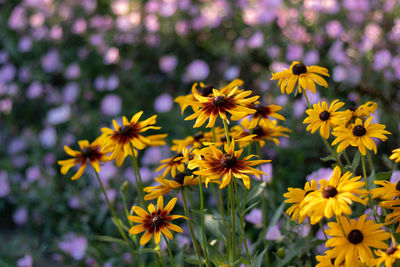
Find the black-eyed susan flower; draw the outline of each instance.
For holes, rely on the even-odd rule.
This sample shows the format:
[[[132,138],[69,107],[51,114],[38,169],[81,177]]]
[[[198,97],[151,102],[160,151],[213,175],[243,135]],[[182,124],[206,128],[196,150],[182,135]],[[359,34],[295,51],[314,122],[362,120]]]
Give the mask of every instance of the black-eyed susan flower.
[[[328,224],[329,228],[325,232],[332,237],[326,242],[326,246],[332,248],[330,256],[335,259],[335,266],[340,264],[345,261],[345,267],[357,266],[359,260],[364,263],[366,263],[373,259],[373,255],[370,248],[386,249],[388,246],[383,241],[390,238],[390,234],[382,229],[383,224],[376,224],[370,220],[366,220],[367,215],[363,215],[357,220],[351,218],[350,223],[347,218],[340,216],[338,217],[343,228],[343,232],[338,222],[329,222]]]
[[[392,152],[392,154],[389,158],[397,163],[400,162],[400,148],[396,148],[398,149],[394,149]]]
[[[251,141],[259,143],[262,148],[266,143],[266,141],[274,141],[275,145],[279,145],[279,137],[290,137],[286,134],[291,132],[291,130],[285,127],[278,125],[276,120],[268,122],[261,120],[256,128],[250,129],[251,122],[246,118],[241,121],[240,126],[235,126],[231,128],[233,138],[243,140],[239,144],[240,147],[244,147],[248,145],[249,141],[244,138],[251,137]]]
[[[382,180],[384,181],[374,181],[375,185],[379,185],[382,187],[378,187],[371,190],[372,196],[374,198],[379,198],[383,200],[390,200],[396,197],[400,197],[400,181],[397,183],[392,183],[388,181]]]
[[[390,212],[386,215],[385,220],[385,224],[389,225],[394,224],[398,222],[400,222],[400,199],[396,198],[394,199],[385,201],[381,201],[379,205],[381,207],[387,209],[392,209],[392,212]],[[396,232],[400,232],[400,224],[399,224],[396,229]]]
[[[105,127],[101,129],[102,133],[101,142],[103,146],[112,151],[111,157],[116,159],[116,165],[121,166],[127,155],[132,155],[131,145],[134,149],[135,153],[137,153],[136,149],[141,150],[150,145],[161,145],[165,144],[164,138],[168,135],[164,134],[160,134],[146,137],[140,134],[151,129],[159,129],[162,127],[153,126],[156,122],[156,115],[153,116],[143,121],[139,121],[139,120],[144,111],[141,111],[132,116],[130,122],[124,115],[122,125],[120,127],[114,119],[113,124],[114,129],[112,129]]]
[[[90,144],[88,140],[81,140],[77,142],[80,148],[80,151],[76,151],[65,145],[64,148],[65,151],[68,155],[74,157],[71,159],[61,160],[57,162],[61,167],[61,172],[64,176],[68,172],[70,168],[76,165],[81,165],[76,173],[71,179],[74,180],[79,179],[82,175],[86,167],[88,162],[92,165],[96,172],[100,172],[100,162],[105,162],[111,160],[106,154],[110,151],[105,150],[100,144],[98,139]]]
[[[247,108],[246,106],[251,103],[257,100],[260,96],[256,96],[245,98],[252,94],[252,91],[244,91],[238,94],[235,94],[238,89],[236,87],[230,91],[229,94],[224,94],[217,90],[213,88],[213,94],[209,97],[204,97],[195,93],[194,96],[202,105],[200,109],[193,114],[184,119],[187,120],[191,120],[196,119],[195,125],[192,127],[196,128],[202,126],[206,122],[207,118],[209,121],[206,127],[210,127],[214,126],[216,120],[219,116],[229,124],[227,113],[234,115],[238,118],[242,118],[248,115],[256,112],[256,110]]]
[[[164,163],[156,169],[156,172],[165,169],[161,177],[165,177],[170,171],[172,177],[175,177],[177,171],[182,172],[186,171],[185,170],[185,163],[189,160],[184,157],[183,153],[177,153],[177,154],[169,158],[160,161],[160,163]]]
[[[304,189],[298,188],[288,188],[288,192],[283,195],[286,198],[284,202],[287,203],[292,204],[286,211],[286,215],[287,213],[290,217],[291,215],[291,221],[298,220],[299,225],[300,224],[305,220],[307,216],[306,214],[300,215],[300,211],[302,207],[304,204],[303,200],[308,194],[313,192],[317,190],[318,185],[316,181],[312,180],[311,182],[306,182]]]
[[[282,107],[281,106],[275,105],[263,105],[257,101],[256,103],[248,105],[248,109],[249,108],[256,110],[256,112],[252,115],[250,120],[249,129],[251,129],[257,126],[259,121],[263,120],[266,124],[267,123],[271,122],[271,118],[274,118],[280,120],[285,120],[284,116],[276,112],[281,111]],[[232,116],[232,120],[238,120],[242,118],[237,118],[234,116]]]
[[[328,108],[327,102],[323,101],[313,105],[313,108],[306,110],[308,117],[304,119],[303,124],[309,124],[306,129],[306,130],[311,132],[313,134],[319,129],[320,133],[323,138],[328,139],[330,134],[331,127],[335,126],[332,121],[339,115],[337,111],[340,108],[345,104],[338,100],[334,100]]]
[[[138,206],[132,207],[132,210],[139,216],[129,216],[128,219],[135,223],[139,223],[139,225],[136,225],[130,228],[129,233],[132,234],[138,234],[146,231],[142,236],[140,240],[140,244],[144,245],[149,242],[154,234],[154,240],[157,245],[160,241],[161,234],[163,234],[170,239],[173,239],[173,235],[169,230],[181,233],[183,232],[182,228],[169,222],[179,218],[189,219],[187,217],[180,215],[170,215],[170,213],[173,209],[177,201],[177,198],[172,198],[164,208],[163,196],[159,196],[157,200],[157,210],[153,204],[148,204],[148,212],[142,208]]]
[[[159,184],[160,185],[146,187],[142,190],[148,194],[143,198],[146,200],[151,200],[157,198],[166,194],[175,189],[184,188],[182,187],[190,186],[194,186],[199,184],[199,179],[193,175],[187,175],[187,174],[183,172],[178,172],[172,180],[161,177],[155,178],[155,179]]]
[[[222,179],[220,187],[221,189],[225,187],[230,183],[232,176],[242,180],[246,188],[250,190],[250,179],[249,175],[254,175],[259,178],[261,174],[267,175],[265,173],[251,167],[257,165],[269,162],[272,160],[249,160],[256,155],[250,155],[240,159],[243,149],[235,151],[235,140],[232,140],[229,147],[226,143],[224,146],[225,153],[216,147],[212,146],[194,152],[195,158],[189,162],[188,167],[190,169],[200,168],[194,172],[194,174],[204,176],[206,185],[211,181]]]
[[[354,124],[356,119],[358,118],[362,120],[364,120],[370,117],[375,111],[377,107],[377,103],[370,101],[369,101],[364,104],[358,107],[353,107],[344,111],[338,111],[336,117],[332,119],[333,124],[338,125],[344,125],[347,127],[351,127],[352,124]]]
[[[391,236],[392,240],[392,246],[389,247],[385,250],[376,250],[374,251],[377,258],[374,259],[370,261],[369,265],[372,266],[372,265],[378,267],[382,266],[383,263],[385,267],[392,267],[396,261],[400,259],[400,245],[397,245],[393,236]]]
[[[213,135],[212,131],[206,132],[205,132],[200,131],[193,135],[194,136],[189,136],[184,139],[174,139],[171,148],[172,151],[177,151],[177,153],[181,153],[184,148],[188,148],[186,149],[193,148],[200,148],[202,147],[204,142],[213,142]],[[224,129],[218,126],[217,125],[214,129],[216,140],[220,140],[225,134]]]
[[[361,119],[357,118],[354,125],[349,126],[351,127],[346,127],[346,125],[341,125],[335,128],[332,134],[337,138],[332,142],[332,146],[338,144],[337,150],[338,154],[349,146],[353,146],[358,148],[361,154],[364,156],[366,155],[366,149],[373,150],[376,155],[377,149],[375,142],[371,138],[377,138],[383,141],[387,140],[387,135],[391,133],[383,129],[387,126],[377,123],[370,123],[373,117],[369,117],[364,123]]]
[[[323,179],[319,180],[320,186],[319,190],[309,193],[304,200],[304,205],[300,211],[300,215],[309,215],[312,224],[318,223],[323,217],[330,218],[334,216],[343,214],[350,215],[352,212],[349,204],[351,205],[353,201],[365,204],[366,201],[359,196],[365,196],[368,192],[360,188],[366,184],[359,180],[362,176],[352,177],[352,173],[347,172],[342,175],[340,167],[336,166],[334,169],[332,176],[328,181]]]
[[[276,73],[272,73],[272,77],[271,80],[278,80],[278,86],[280,86],[282,95],[286,92],[288,94],[292,93],[295,87],[297,82],[299,82],[298,90],[300,94],[304,90],[308,89],[315,94],[316,88],[315,83],[326,88],[328,85],[325,79],[318,75],[329,76],[328,70],[325,68],[316,65],[308,66],[298,61],[294,61],[290,67],[290,69],[286,69],[280,72]]]

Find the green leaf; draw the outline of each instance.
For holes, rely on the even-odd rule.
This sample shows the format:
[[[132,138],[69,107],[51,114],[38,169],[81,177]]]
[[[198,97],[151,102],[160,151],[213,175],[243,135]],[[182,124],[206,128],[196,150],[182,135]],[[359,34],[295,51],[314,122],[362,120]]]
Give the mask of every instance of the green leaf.
[[[284,207],[286,203],[283,202],[277,209],[275,212],[274,216],[273,216],[268,225],[268,229],[272,226],[276,224],[281,216],[282,216]]]
[[[259,205],[260,201],[257,201],[255,202],[248,207],[246,209],[243,214],[244,215],[245,214],[252,209],[258,205]]]
[[[330,161],[336,161],[336,159],[334,155],[330,155],[325,157],[320,158],[320,160],[325,162]]]
[[[219,252],[218,248],[212,245],[208,244],[207,245],[209,254],[209,258],[211,261],[215,266],[219,266],[227,262],[223,255]]]
[[[255,257],[254,261],[252,261],[252,265],[250,266],[255,267],[261,267],[264,257],[265,254],[268,248],[268,245],[262,252]]]
[[[119,227],[118,224],[117,220],[118,220],[123,230],[124,230],[128,232],[129,232],[129,228],[118,218],[119,219],[112,218],[112,221],[114,225],[118,228]]]
[[[376,173],[376,180],[389,180],[391,177],[393,172],[391,171],[387,171],[389,172],[384,172]]]
[[[360,163],[361,155],[359,151],[356,152],[358,153],[356,153],[352,163],[352,169],[356,170],[358,167]]]
[[[184,259],[185,262],[192,264],[200,265],[203,264],[203,261],[200,261],[196,255],[193,255],[189,256],[185,256]]]
[[[267,183],[266,182],[262,182],[259,186],[256,186],[252,187],[248,194],[247,204],[248,203],[250,203],[257,199],[257,198],[261,196],[261,195],[264,191],[266,187]]]

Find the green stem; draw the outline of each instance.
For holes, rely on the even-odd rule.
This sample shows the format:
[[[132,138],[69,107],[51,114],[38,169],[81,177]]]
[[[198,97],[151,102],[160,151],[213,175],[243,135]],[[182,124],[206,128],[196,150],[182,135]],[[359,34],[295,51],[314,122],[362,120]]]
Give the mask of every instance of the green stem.
[[[162,234],[167,246],[171,262],[171,265],[174,267],[175,267],[174,259],[171,248],[170,247],[169,243],[165,235],[163,234]]]
[[[213,126],[212,129],[212,135],[213,141],[215,144],[216,140],[216,137],[215,126]]]
[[[312,108],[308,98],[306,90],[304,90],[304,95],[309,109],[311,109]]]
[[[345,159],[348,166],[351,167],[352,165],[352,164],[345,150],[343,150],[343,154]],[[354,174],[354,171],[353,172]]]
[[[338,154],[336,153],[326,139],[321,136],[321,138],[323,141],[325,145],[330,152],[335,158],[340,167],[343,168],[343,165]]]
[[[230,146],[230,141],[229,130],[227,122],[223,119],[222,119],[224,127],[225,133],[226,138],[228,147]]]
[[[140,173],[136,156],[135,155],[133,146],[130,142],[131,151],[132,155],[131,157],[134,174],[136,183],[136,187],[141,205],[143,206],[141,207],[146,207],[146,201],[144,200],[143,191],[143,183],[141,179]]]
[[[336,215],[336,219],[340,227],[345,238],[347,238],[347,236],[342,225],[338,215]]]
[[[249,250],[247,245],[245,232],[244,221],[244,212],[246,204],[246,200],[244,201],[242,205],[240,205],[240,203],[236,178],[233,178],[235,192],[236,198],[236,202],[238,206],[238,210],[240,211],[239,216],[240,220],[241,233],[244,246],[245,246],[246,255],[249,262],[251,263],[251,260]],[[247,195],[247,189],[245,189],[245,195]],[[241,211],[242,209],[243,211],[242,213]],[[239,252],[240,254],[240,249]]]
[[[319,221],[319,225],[324,235],[326,242],[328,239],[327,234],[326,233],[321,222],[322,221]]]
[[[374,173],[374,167],[371,155],[368,149],[367,152],[368,162],[371,174],[373,171]]]
[[[97,171],[94,169],[96,176],[101,188],[107,202],[110,210],[115,221],[117,225],[117,227],[121,235],[125,241],[127,245],[130,249],[134,257],[137,253],[135,250],[132,246],[130,242],[122,228],[121,223],[107,195],[106,191],[102,182]],[[141,261],[140,257],[137,257],[139,261],[140,263]]]
[[[235,210],[235,204],[233,188],[233,182],[230,182],[229,185],[228,189],[229,193],[231,210],[231,219],[232,227],[231,231],[232,239],[231,237],[232,243],[231,262],[232,265],[235,261],[236,251],[236,229]]]
[[[201,256],[197,241],[195,237],[192,225],[191,218],[188,207],[187,203],[186,192],[186,188],[184,187],[181,191],[183,200],[185,215],[189,218],[187,221],[188,226],[190,231],[191,239],[192,237],[192,242],[194,246],[196,253],[200,261],[201,261]],[[200,266],[202,266],[201,263]]]
[[[200,202],[201,221],[202,235],[203,243],[203,247],[204,257],[206,261],[206,265],[209,266],[210,266],[207,249],[207,243],[205,231],[204,214],[204,200],[202,183],[201,179],[201,175],[199,175],[199,184]]]
[[[366,156],[361,155],[362,165],[363,173],[366,186],[366,188],[368,192],[368,196],[370,208],[373,213],[373,215],[375,223],[379,223],[378,222],[376,214],[372,201],[371,195],[369,191],[369,187],[368,182],[366,170],[365,157]]]

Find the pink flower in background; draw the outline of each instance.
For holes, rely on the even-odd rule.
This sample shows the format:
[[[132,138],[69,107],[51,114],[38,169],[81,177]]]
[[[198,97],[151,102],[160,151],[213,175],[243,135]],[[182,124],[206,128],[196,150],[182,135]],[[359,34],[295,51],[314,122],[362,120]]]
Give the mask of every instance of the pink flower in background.
[[[110,94],[106,96],[105,96],[102,101],[101,104],[101,110],[103,114],[110,116],[116,115],[120,113],[122,108],[122,102],[121,97],[115,94]]]
[[[81,70],[79,64],[75,63],[71,63],[66,69],[65,72],[65,76],[66,78],[72,80],[70,79],[75,79],[79,78],[81,74]]]
[[[27,254],[21,258],[20,257],[17,261],[17,266],[20,267],[32,267],[33,265],[33,259],[31,255],[29,254]]]
[[[154,102],[154,108],[157,112],[162,113],[168,112],[172,109],[173,105],[173,98],[167,93],[163,93],[156,98]]]
[[[104,63],[107,65],[114,64],[118,63],[118,62],[120,58],[119,51],[117,47],[111,47],[109,48],[108,48],[104,56]]]
[[[317,182],[321,180],[322,179],[329,180],[333,173],[333,169],[329,168],[321,168],[317,170],[308,175],[306,178],[307,181],[311,182],[311,180],[316,180]]]
[[[253,34],[248,41],[248,47],[253,49],[261,47],[264,43],[264,37],[263,33],[259,32],[257,32]]]
[[[325,28],[327,33],[329,37],[334,38],[338,38],[343,33],[343,29],[341,24],[339,21],[335,20],[328,23],[327,23]]]
[[[387,49],[383,49],[376,52],[374,56],[374,61],[373,66],[375,70],[381,70],[387,67],[391,62],[392,58],[391,54]]]
[[[16,224],[20,226],[24,225],[27,222],[28,218],[28,210],[24,207],[19,207],[13,214],[13,220],[15,223]]]
[[[3,170],[4,171],[0,171],[0,198],[5,197],[10,193],[10,185],[8,179],[8,174],[7,172]]]
[[[173,72],[175,69],[178,63],[178,59],[173,55],[166,55],[162,57],[161,57],[159,62],[159,66],[162,71],[168,73]]]
[[[38,81],[34,81],[28,88],[26,94],[29,99],[35,99],[41,96],[43,92],[43,88],[42,84]]]
[[[269,228],[266,234],[265,239],[267,240],[271,240],[275,241],[281,239],[282,237],[281,232],[278,226],[279,225],[274,225],[270,227]]]
[[[63,237],[63,241],[62,241],[58,243],[58,247],[64,252],[68,254],[73,258],[76,260],[81,260],[85,256],[86,250],[88,243],[87,239],[83,236],[80,236],[74,233],[69,233]]]
[[[49,73],[57,71],[62,67],[61,59],[59,54],[57,50],[53,49],[51,50],[41,58],[41,65],[44,71]]]
[[[245,216],[245,220],[253,224],[258,225],[262,224],[263,217],[262,212],[262,210],[257,208],[253,208],[250,212],[250,213]]]
[[[209,74],[209,67],[207,63],[205,61],[201,60],[198,59],[191,62],[188,66],[186,72],[187,77],[189,81],[198,81],[203,80],[207,78]]]

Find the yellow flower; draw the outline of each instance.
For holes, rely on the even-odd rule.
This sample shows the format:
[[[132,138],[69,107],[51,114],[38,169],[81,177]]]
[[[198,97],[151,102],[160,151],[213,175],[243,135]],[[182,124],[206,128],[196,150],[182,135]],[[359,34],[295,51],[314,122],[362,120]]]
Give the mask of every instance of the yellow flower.
[[[245,98],[252,94],[252,91],[245,91],[238,94],[235,94],[237,90],[237,87],[232,90],[226,95],[215,89],[213,89],[213,95],[209,97],[204,97],[200,95],[194,94],[195,98],[202,104],[201,108],[193,114],[184,119],[187,120],[192,120],[197,118],[195,123],[194,128],[202,126],[206,122],[207,118],[209,121],[206,127],[210,127],[214,126],[216,120],[219,115],[223,119],[229,123],[227,116],[227,112],[242,118],[248,115],[257,112],[253,109],[250,109],[246,107],[247,104],[252,103],[257,100],[260,96],[254,96],[249,98]]]
[[[389,158],[397,163],[400,162],[400,148],[396,148],[398,149],[394,149],[392,152],[392,154]]]
[[[260,164],[271,162],[270,160],[249,160],[255,156],[251,155],[240,159],[243,149],[235,152],[235,142],[233,139],[229,147],[226,143],[224,146],[225,153],[216,147],[212,146],[194,152],[195,158],[189,162],[188,167],[190,169],[200,168],[193,174],[200,175],[205,178],[206,187],[209,182],[223,178],[220,187],[221,189],[227,186],[230,182],[233,176],[238,179],[242,179],[244,184],[247,189],[250,189],[250,177],[247,175],[254,175],[258,177],[262,174],[266,175],[265,173],[251,167]]]
[[[138,206],[132,207],[132,210],[139,216],[129,216],[128,219],[135,223],[139,223],[139,225],[136,225],[130,228],[129,234],[138,234],[142,232],[146,231],[142,236],[140,240],[140,245],[144,245],[149,242],[154,233],[154,240],[156,244],[159,244],[161,235],[161,233],[170,239],[173,239],[173,234],[168,230],[172,230],[176,232],[183,233],[182,228],[169,222],[175,219],[181,218],[188,219],[187,217],[180,215],[170,215],[170,213],[174,207],[178,199],[176,198],[171,199],[168,204],[164,207],[163,197],[161,195],[157,200],[157,210],[152,203],[148,205],[148,212]]]
[[[371,190],[372,196],[374,198],[379,198],[383,200],[390,200],[396,197],[400,197],[400,182],[394,184],[388,181],[375,181],[373,182],[377,185],[381,185],[383,187],[378,187]]]
[[[349,215],[353,212],[349,206],[354,201],[365,204],[365,201],[356,195],[363,195],[367,194],[367,190],[359,189],[364,186],[364,182],[358,181],[362,176],[352,177],[352,173],[347,172],[341,176],[341,168],[337,166],[334,169],[332,176],[327,182],[325,179],[320,180],[320,190],[312,192],[307,195],[304,200],[304,205],[300,212],[300,216],[308,215],[311,220],[311,224],[315,224],[320,221],[323,217],[330,218],[336,215],[346,214]]]
[[[170,171],[172,177],[175,177],[177,170],[180,172],[184,172],[185,170],[185,164],[188,160],[187,158],[185,161],[185,157],[182,153],[178,153],[172,157],[160,161],[160,163],[164,163],[156,169],[156,172],[161,170],[165,168],[164,173],[163,171],[162,177],[165,177]]]
[[[373,117],[369,117],[364,124],[361,119],[357,118],[354,125],[350,127],[346,127],[346,125],[341,125],[335,128],[332,134],[337,138],[331,143],[334,145],[340,143],[337,148],[337,152],[339,153],[345,149],[350,145],[358,148],[361,154],[364,156],[366,155],[366,149],[373,150],[376,155],[377,149],[375,142],[371,138],[377,138],[384,141],[388,138],[384,134],[392,134],[385,130],[385,125],[374,123],[370,124]]]
[[[282,107],[281,106],[275,105],[264,105],[260,104],[257,100],[257,102],[253,104],[250,104],[246,107],[256,110],[256,113],[253,114],[251,118],[250,123],[248,128],[251,129],[257,126],[258,122],[262,120],[266,123],[270,123],[271,121],[270,117],[271,118],[273,118],[281,120],[285,120],[285,118],[280,114],[276,112],[282,109]],[[232,120],[237,120],[241,119],[234,116],[232,116]]]
[[[197,176],[196,178],[192,175],[188,175],[185,173],[180,172],[176,174],[173,180],[166,179],[162,177],[155,178],[155,180],[161,185],[153,186],[149,186],[144,188],[143,191],[147,193],[149,193],[143,198],[146,200],[151,200],[159,197],[168,193],[172,190],[181,188],[186,186],[190,186],[199,185],[199,180]]]
[[[308,89],[315,94],[316,90],[315,82],[316,83],[326,88],[328,85],[326,81],[320,76],[318,74],[330,77],[326,68],[314,65],[312,66],[307,66],[302,63],[298,61],[294,61],[290,67],[290,70],[286,69],[280,72],[276,73],[272,73],[272,77],[271,80],[279,80],[278,85],[281,89],[281,93],[284,94],[286,90],[286,94],[291,94],[298,80],[299,84],[298,88],[300,93],[304,90]]]
[[[182,114],[183,114],[185,109],[190,105],[195,113],[202,105],[197,98],[195,98],[195,95],[200,95],[204,97],[209,97],[213,94],[213,89],[217,89],[215,86],[211,85],[204,85],[206,84],[199,82],[201,83],[194,83],[191,90],[192,94],[176,97],[175,102],[179,104],[181,108]],[[220,89],[219,91],[224,94],[229,94],[231,90],[243,84],[243,81],[239,79],[235,79],[230,83],[226,86]],[[243,90],[237,90],[238,93],[242,91]]]
[[[378,205],[386,209],[393,209],[393,211],[392,212],[387,214],[385,218],[385,224],[387,225],[394,224],[398,222],[400,222],[400,199],[397,198],[392,200],[383,201]],[[396,232],[400,232],[400,224],[399,224],[396,229]]]
[[[323,101],[313,105],[313,109],[309,109],[305,112],[309,115],[303,122],[303,124],[309,123],[306,130],[311,132],[313,135],[319,128],[322,138],[329,139],[331,127],[335,126],[332,121],[338,116],[337,110],[345,104],[338,101],[340,100],[336,100],[331,103],[330,107],[325,101]]]
[[[199,148],[203,147],[203,143],[206,142],[212,142],[213,140],[213,135],[212,131],[206,132],[198,131],[195,135],[186,137],[185,139],[174,139],[171,148],[172,151],[177,151],[177,153],[181,153],[184,148]],[[216,137],[217,141],[218,140],[225,135],[224,129],[218,126],[217,125],[214,129]]]
[[[288,192],[283,195],[287,199],[283,202],[288,203],[292,203],[292,204],[286,211],[286,215],[287,213],[290,217],[291,215],[291,221],[298,220],[299,225],[300,224],[304,221],[307,216],[308,215],[300,215],[300,211],[302,207],[304,204],[304,199],[308,194],[317,190],[317,183],[314,179],[310,182],[306,182],[305,187],[304,185],[304,190],[300,188],[288,188]]]
[[[61,167],[61,172],[64,176],[69,170],[69,169],[75,165],[80,165],[80,167],[76,174],[70,179],[74,180],[79,179],[82,175],[86,167],[88,160],[90,163],[96,171],[96,172],[100,172],[100,162],[105,162],[111,160],[106,154],[110,151],[106,151],[100,146],[98,138],[95,141],[89,144],[88,140],[80,140],[78,143],[81,151],[76,151],[67,146],[64,146],[64,149],[67,154],[73,157],[72,159],[62,160],[57,162]]]
[[[399,259],[400,259],[400,245],[395,246],[397,245],[396,244],[394,237],[392,235],[392,246],[388,248],[385,250],[374,250],[375,254],[378,258],[371,260],[369,265],[373,265],[377,267],[381,267],[383,263],[385,267],[392,267],[395,262]]]
[[[271,121],[267,123],[264,119],[259,122],[259,125],[252,129],[250,129],[250,124],[249,120],[245,118],[241,121],[241,126],[235,126],[231,128],[233,138],[237,140],[241,139],[243,141],[239,143],[240,147],[246,147],[249,143],[250,140],[244,139],[248,137],[252,137],[251,141],[259,143],[261,148],[266,144],[265,140],[274,141],[275,145],[279,145],[279,141],[278,137],[290,137],[285,133],[289,133],[292,131],[285,127],[277,125],[277,121]]]
[[[371,247],[376,248],[385,249],[389,246],[382,241],[390,237],[389,233],[382,229],[383,224],[376,224],[370,220],[366,220],[367,215],[362,215],[357,222],[354,218],[349,221],[345,217],[341,216],[339,218],[345,234],[345,237],[338,222],[328,222],[329,229],[325,232],[332,237],[326,242],[326,247],[333,247],[331,251],[330,256],[335,259],[335,264],[338,265],[344,261],[346,267],[357,266],[359,259],[364,263],[366,263],[373,259],[373,255],[371,251]]]
[[[355,123],[355,120],[358,118],[362,120],[364,120],[368,118],[374,113],[377,108],[377,104],[375,102],[369,101],[364,104],[358,107],[359,108],[353,107],[353,108],[342,111],[337,112],[338,116],[337,116],[332,120],[333,124],[338,125],[342,125],[342,124],[348,127]]]
[[[130,121],[124,116],[122,126],[119,126],[115,120],[113,120],[114,129],[107,128],[105,127],[101,129],[102,132],[101,141],[104,147],[109,148],[112,152],[111,158],[116,159],[116,165],[121,166],[127,155],[132,155],[131,145],[134,149],[135,154],[137,154],[136,148],[137,149],[141,150],[150,145],[164,145],[166,141],[162,140],[168,135],[164,134],[153,135],[145,137],[140,134],[150,129],[159,129],[162,127],[150,126],[156,124],[156,115],[153,116],[143,121],[139,121],[139,120],[144,111],[140,111],[133,116]]]

